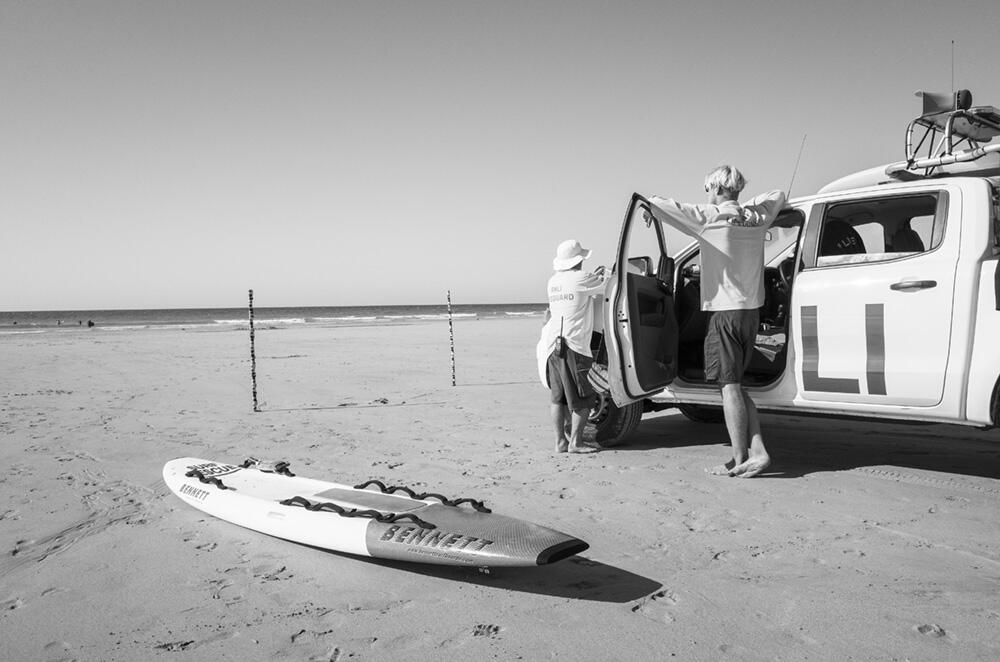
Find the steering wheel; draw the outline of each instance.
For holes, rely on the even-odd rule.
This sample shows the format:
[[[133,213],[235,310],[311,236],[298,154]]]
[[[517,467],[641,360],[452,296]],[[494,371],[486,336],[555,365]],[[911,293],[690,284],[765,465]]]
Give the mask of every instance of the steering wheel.
[[[780,280],[787,292],[791,289],[791,281],[794,274],[795,266],[795,256],[791,256],[780,262],[777,269]]]

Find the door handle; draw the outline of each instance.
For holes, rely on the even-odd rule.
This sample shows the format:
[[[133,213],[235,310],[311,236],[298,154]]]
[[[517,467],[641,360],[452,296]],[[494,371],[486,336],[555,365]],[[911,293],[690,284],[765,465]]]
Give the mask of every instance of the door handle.
[[[925,289],[936,287],[937,282],[933,280],[907,280],[895,283],[890,286],[890,289],[896,291],[901,291]]]

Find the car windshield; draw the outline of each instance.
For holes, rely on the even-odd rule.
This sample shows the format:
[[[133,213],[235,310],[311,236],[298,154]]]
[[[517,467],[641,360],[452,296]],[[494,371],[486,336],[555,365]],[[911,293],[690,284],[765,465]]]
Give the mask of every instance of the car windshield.
[[[794,246],[798,236],[799,228],[772,227],[765,241],[764,250],[765,264],[770,266],[772,263],[776,263],[791,255],[794,250]]]
[[[776,266],[785,259],[793,255],[801,227],[804,222],[804,216],[800,210],[784,210],[768,231],[765,237],[764,254],[764,261],[766,266]]]

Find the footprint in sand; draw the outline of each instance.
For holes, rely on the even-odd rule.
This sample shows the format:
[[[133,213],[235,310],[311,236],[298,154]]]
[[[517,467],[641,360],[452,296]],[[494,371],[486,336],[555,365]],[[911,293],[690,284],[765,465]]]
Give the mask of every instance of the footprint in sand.
[[[64,641],[52,641],[44,646],[45,659],[50,662],[61,662],[77,659],[71,655],[72,646],[68,643]]]
[[[5,611],[9,611],[17,609],[23,606],[25,604],[21,598],[15,597],[4,601],[0,603],[0,612]]]
[[[946,631],[940,626],[936,624],[923,624],[916,627],[917,632],[929,636],[939,638],[948,636],[947,635]]]
[[[290,636],[291,648],[284,652],[294,659],[308,660],[308,662],[336,662],[341,659],[344,654],[340,644],[331,644],[326,640],[332,635],[338,634],[335,630],[321,631],[302,629]],[[323,652],[311,652],[319,650]],[[348,657],[354,657],[350,653]]]
[[[437,644],[437,648],[454,650],[464,646],[473,640],[484,639],[498,639],[504,628],[496,624],[480,623],[473,626],[472,630],[463,630]]]
[[[662,590],[642,599],[636,604],[631,607],[631,611],[659,623],[671,623],[676,620],[670,609],[678,604],[679,600],[677,595],[667,590]]]
[[[265,564],[253,568],[253,574],[254,578],[264,581],[278,581],[290,579],[294,576],[291,572],[287,571],[287,567],[283,565],[279,567],[275,564]]]
[[[500,626],[493,624],[478,624],[473,628],[472,637],[480,637],[497,638],[502,629]]]
[[[45,597],[50,595],[69,592],[69,589],[61,587],[51,587],[41,592],[41,597]]]
[[[559,499],[575,499],[578,495],[578,491],[572,488],[567,488],[563,487],[557,495]]]

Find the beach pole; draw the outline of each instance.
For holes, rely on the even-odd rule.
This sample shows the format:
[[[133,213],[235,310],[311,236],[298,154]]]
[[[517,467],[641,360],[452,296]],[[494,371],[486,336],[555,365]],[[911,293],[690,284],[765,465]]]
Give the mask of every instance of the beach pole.
[[[456,374],[455,353],[454,336],[452,314],[452,307],[450,289],[447,292],[448,318],[449,324],[450,344],[451,358],[452,380],[452,387],[456,386]]]
[[[260,412],[258,401],[256,373],[255,338],[254,318],[253,295],[253,290],[249,289],[249,318],[250,340],[251,371],[252,387],[252,403],[254,412]]]

